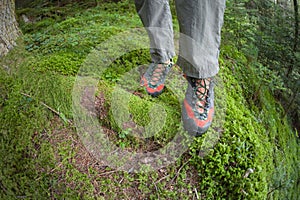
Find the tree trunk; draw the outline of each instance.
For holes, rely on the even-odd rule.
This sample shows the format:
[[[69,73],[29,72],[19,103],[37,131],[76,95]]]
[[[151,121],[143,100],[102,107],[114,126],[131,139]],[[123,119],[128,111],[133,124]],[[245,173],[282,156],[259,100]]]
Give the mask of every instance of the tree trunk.
[[[14,0],[0,0],[0,57],[8,53],[16,44],[15,42],[19,35],[20,35],[20,31],[15,17],[15,4]]]
[[[293,52],[296,53],[298,52],[298,48],[299,34],[299,11],[298,2],[297,0],[293,0],[294,10],[294,39]],[[294,69],[295,65],[294,61],[293,61],[288,68],[286,75],[289,78],[292,73]]]
[[[299,19],[298,6],[298,2],[297,0],[293,0],[294,8],[295,25],[294,28],[295,26],[295,31],[294,35],[295,33],[294,44],[294,49],[293,47],[294,52],[297,52],[299,32]]]

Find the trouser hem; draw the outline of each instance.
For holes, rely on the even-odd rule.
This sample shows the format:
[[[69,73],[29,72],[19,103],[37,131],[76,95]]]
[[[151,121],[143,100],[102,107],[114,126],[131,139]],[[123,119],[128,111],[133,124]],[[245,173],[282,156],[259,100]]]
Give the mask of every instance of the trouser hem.
[[[179,56],[176,64],[182,68],[184,74],[187,76],[195,78],[207,78],[216,76],[216,75],[219,71],[219,64],[217,63],[212,63],[207,60],[205,61],[204,59],[203,64],[203,65],[195,67],[196,66],[192,64],[185,59],[183,57]]]

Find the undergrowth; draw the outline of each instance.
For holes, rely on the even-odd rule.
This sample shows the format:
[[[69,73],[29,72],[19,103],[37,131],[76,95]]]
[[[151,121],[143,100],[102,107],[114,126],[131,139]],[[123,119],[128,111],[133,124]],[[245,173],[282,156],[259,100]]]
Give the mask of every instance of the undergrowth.
[[[122,1],[118,3],[101,3],[96,7],[85,8],[67,5],[63,7],[45,7],[38,10],[31,8],[19,10],[18,14],[30,15],[31,23],[19,22],[23,32],[22,41],[7,57],[1,58],[0,79],[0,131],[1,137],[0,160],[0,199],[27,198],[32,199],[194,199],[296,199],[299,195],[299,159],[297,134],[292,130],[283,114],[283,109],[271,94],[268,82],[257,82],[258,76],[255,69],[259,64],[249,60],[245,54],[237,49],[233,41],[224,40],[220,57],[221,71],[219,76],[222,81],[223,95],[226,100],[226,115],[224,124],[220,128],[221,136],[217,143],[203,155],[201,148],[206,137],[195,138],[187,151],[171,165],[148,173],[134,173],[113,169],[93,157],[86,149],[77,134],[73,123],[72,90],[78,70],[89,53],[105,40],[112,36],[128,29],[142,26],[131,1]],[[165,110],[166,120],[160,131],[146,141],[132,137],[130,133],[134,127],[121,128],[114,118],[111,99],[114,86],[122,81],[122,76],[136,66],[150,62],[149,51],[144,49],[127,53],[113,62],[101,76],[96,95],[101,101],[101,112],[100,121],[110,139],[115,145],[128,150],[145,151],[162,147],[170,141],[180,125],[180,103],[169,88],[158,98],[151,98],[139,87],[130,98],[129,109],[133,122],[140,126],[146,126],[152,119],[148,112],[154,106],[161,104]],[[224,108],[221,101],[216,104]],[[209,135],[215,131],[210,128]]]

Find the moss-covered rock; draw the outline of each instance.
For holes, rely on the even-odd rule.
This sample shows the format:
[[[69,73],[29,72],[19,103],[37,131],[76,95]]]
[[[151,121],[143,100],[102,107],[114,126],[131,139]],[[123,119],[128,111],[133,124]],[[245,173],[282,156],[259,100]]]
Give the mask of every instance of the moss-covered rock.
[[[225,41],[221,49],[220,63],[221,68],[216,89],[216,114],[213,126],[206,134],[193,140],[186,152],[179,157],[177,161],[166,167],[147,173],[130,173],[111,169],[89,154],[76,134],[76,128],[72,126],[72,114],[72,89],[76,75],[83,64],[94,64],[85,59],[97,46],[110,37],[128,29],[142,26],[131,1],[122,1],[118,3],[106,3],[88,9],[75,6],[73,10],[62,8],[63,15],[54,23],[55,16],[45,17],[31,24],[23,24],[25,47],[11,53],[8,57],[1,60],[0,75],[0,132],[1,136],[0,161],[0,183],[2,190],[0,198],[5,199],[25,198],[40,199],[48,198],[93,199],[131,199],[139,197],[145,199],[192,199],[198,197],[204,199],[296,199],[299,195],[299,147],[297,135],[289,125],[281,106],[272,95],[270,84],[265,81],[266,75],[258,73],[261,64],[249,59],[245,53],[237,49],[234,41]],[[136,67],[151,62],[148,50],[142,49],[129,52],[114,60],[101,74],[96,95],[100,98],[101,108],[100,124],[107,130],[107,135],[113,145],[132,151],[147,151],[159,149],[169,143],[180,126],[180,100],[172,84],[167,85],[164,93],[159,98],[152,98],[138,85],[139,71],[133,71]],[[159,124],[160,129],[152,130],[155,134],[145,140],[131,133],[140,133],[140,127],[154,126],[150,123]],[[164,116],[164,121],[155,121],[157,115]],[[39,17],[44,8],[32,14]],[[121,113],[115,111],[121,108],[127,112]],[[124,124],[122,119],[128,119],[130,123]],[[180,69],[172,68],[179,73]],[[17,61],[23,55],[22,60]]]

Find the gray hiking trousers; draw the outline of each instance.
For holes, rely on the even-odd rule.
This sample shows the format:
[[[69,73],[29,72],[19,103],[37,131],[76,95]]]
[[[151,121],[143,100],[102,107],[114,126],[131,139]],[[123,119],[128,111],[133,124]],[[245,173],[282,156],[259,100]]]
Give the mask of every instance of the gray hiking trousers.
[[[221,36],[221,28],[223,24],[223,18],[225,7],[225,0],[175,0],[176,10],[180,29],[179,48],[179,52],[177,64],[181,67],[186,75],[196,78],[206,78],[215,76],[219,70],[219,66],[218,61]],[[173,32],[172,17],[169,5],[169,0],[135,0],[136,9],[141,19],[143,24],[147,31],[150,39],[150,53],[153,62],[158,63],[165,62],[175,56],[173,36]]]

